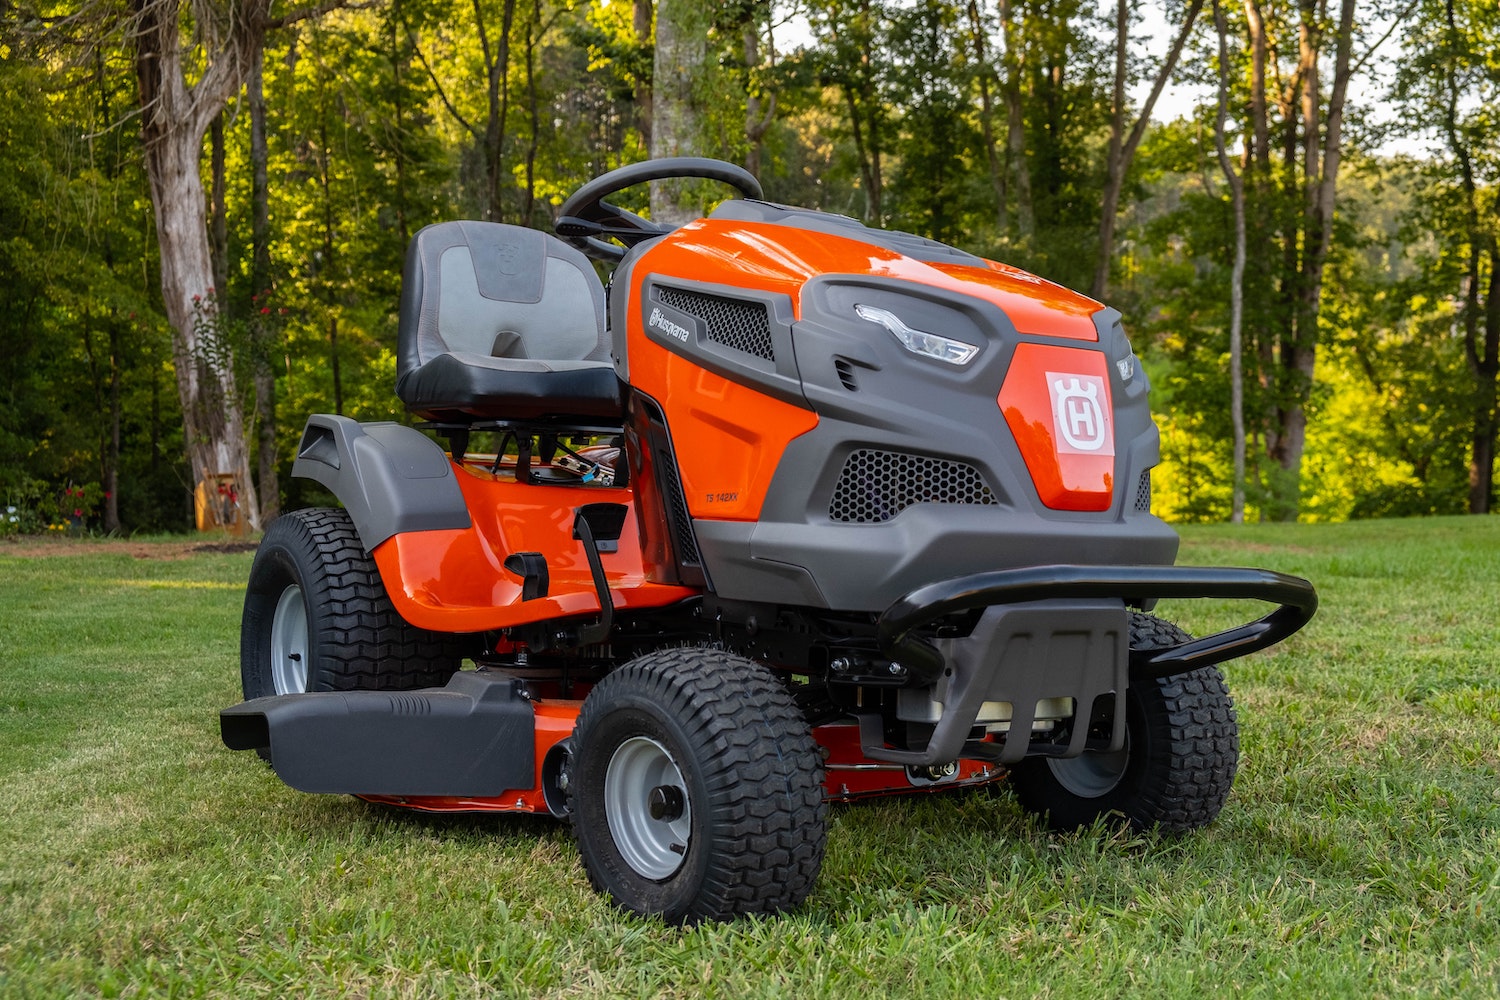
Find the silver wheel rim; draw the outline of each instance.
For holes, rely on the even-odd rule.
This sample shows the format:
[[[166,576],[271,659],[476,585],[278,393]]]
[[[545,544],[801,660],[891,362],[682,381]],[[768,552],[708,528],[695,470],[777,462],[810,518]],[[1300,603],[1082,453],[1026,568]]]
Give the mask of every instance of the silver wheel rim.
[[[1075,758],[1048,758],[1047,763],[1054,777],[1065,790],[1081,798],[1094,799],[1101,797],[1118,787],[1125,774],[1129,762],[1130,740],[1127,732],[1124,747],[1112,753],[1088,751]]]
[[[277,695],[300,693],[307,691],[308,625],[306,611],[300,587],[289,584],[282,593],[273,614],[270,645],[271,671],[274,690]]]
[[[670,877],[681,867],[686,857],[691,827],[691,803],[682,773],[665,748],[650,738],[634,737],[622,743],[614,752],[607,767],[604,784],[604,807],[611,835],[624,860],[639,876],[657,881]],[[675,789],[680,798],[680,811],[656,819],[652,814],[652,795],[665,789]]]

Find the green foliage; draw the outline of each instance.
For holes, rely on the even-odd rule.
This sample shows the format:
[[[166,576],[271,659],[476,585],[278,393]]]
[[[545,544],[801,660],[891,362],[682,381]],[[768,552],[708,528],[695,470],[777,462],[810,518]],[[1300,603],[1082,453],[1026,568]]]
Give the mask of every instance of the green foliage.
[[[151,207],[127,127],[106,128],[128,109],[130,78],[127,65],[101,58],[88,67],[62,65],[54,77],[41,54],[19,44],[0,65],[0,208],[0,343],[0,482],[33,498],[16,506],[43,514],[25,523],[29,531],[60,523],[57,509],[34,498],[59,495],[75,483],[101,483],[115,461],[122,523],[130,527],[155,526],[183,508],[181,425],[169,365],[172,351],[157,303]],[[120,398],[120,456],[111,456],[114,397]]]
[[[232,106],[226,120],[228,280],[218,297],[217,337],[235,349],[245,399],[256,362],[274,371],[280,478],[291,502],[305,486],[288,480],[291,450],[309,411],[406,420],[391,392],[401,265],[410,235],[438,219],[491,217],[546,229],[565,196],[600,171],[645,157],[654,47],[635,3],[509,0],[488,4],[398,0],[378,8],[355,5],[272,32],[264,61],[269,118],[270,274],[252,273],[249,113]],[[815,0],[802,9],[812,36],[788,52],[787,4],[743,0],[703,8],[709,55],[695,86],[706,153],[756,163],[768,196],[947,241],[1075,287],[1088,286],[1095,262],[1112,71],[1111,25],[1082,0],[965,5],[927,0]],[[1320,361],[1312,386],[1280,360],[1294,322],[1305,238],[1299,166],[1263,178],[1252,167],[1251,262],[1245,287],[1251,519],[1299,513],[1316,520],[1454,511],[1465,502],[1471,453],[1490,405],[1460,332],[1488,307],[1464,296],[1493,273],[1500,158],[1494,5],[1421,0],[1403,27],[1395,94],[1408,120],[1395,127],[1434,139],[1434,153],[1418,160],[1378,159],[1346,147],[1335,244],[1320,305]],[[105,482],[113,465],[123,530],[186,526],[190,510],[169,332],[160,310],[151,207],[135,131],[136,77],[125,50],[105,48],[86,56],[13,20],[0,28],[0,363],[0,470],[61,490],[68,483]],[[1229,516],[1228,305],[1231,217],[1213,146],[1212,107],[1149,130],[1125,188],[1111,294],[1153,375],[1166,463],[1156,478],[1160,512],[1176,520],[1218,520]],[[1304,398],[1310,418],[1305,475],[1299,483],[1268,456],[1286,408]],[[1243,10],[1231,7],[1231,146],[1247,140],[1248,61]],[[1203,83],[1216,81],[1215,47],[1203,31],[1179,76]],[[1295,50],[1295,8],[1275,9],[1269,26],[1283,56]],[[1273,151],[1296,138],[1298,112],[1270,118]],[[1161,54],[1136,38],[1127,73],[1139,80]],[[776,109],[759,139],[746,115],[751,98]],[[646,211],[645,190],[621,196],[622,207]],[[115,399],[119,400],[119,454],[113,454]]]

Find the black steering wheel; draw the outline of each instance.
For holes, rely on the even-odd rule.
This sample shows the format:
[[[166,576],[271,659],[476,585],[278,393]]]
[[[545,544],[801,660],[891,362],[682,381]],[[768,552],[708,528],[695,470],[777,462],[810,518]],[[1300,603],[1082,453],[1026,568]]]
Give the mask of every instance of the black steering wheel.
[[[655,223],[606,202],[605,198],[627,188],[649,181],[683,178],[702,178],[726,183],[747,198],[759,200],[764,197],[760,183],[752,174],[738,165],[714,159],[698,157],[672,157],[633,163],[608,172],[579,187],[562,205],[554,228],[559,236],[594,259],[617,263],[629,248],[672,231],[674,227]],[[608,242],[605,238],[616,240],[619,244]]]

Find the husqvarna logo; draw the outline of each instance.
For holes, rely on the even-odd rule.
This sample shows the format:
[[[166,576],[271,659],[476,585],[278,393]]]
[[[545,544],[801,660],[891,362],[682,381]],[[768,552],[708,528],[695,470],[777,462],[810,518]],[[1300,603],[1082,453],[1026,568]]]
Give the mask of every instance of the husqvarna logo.
[[[1045,372],[1051,402],[1057,445],[1059,453],[1113,455],[1113,436],[1107,389],[1104,380],[1094,376],[1066,373]]]
[[[658,330],[673,338],[685,343],[689,340],[690,333],[688,329],[666,317],[659,308],[653,308],[647,323],[648,327]]]

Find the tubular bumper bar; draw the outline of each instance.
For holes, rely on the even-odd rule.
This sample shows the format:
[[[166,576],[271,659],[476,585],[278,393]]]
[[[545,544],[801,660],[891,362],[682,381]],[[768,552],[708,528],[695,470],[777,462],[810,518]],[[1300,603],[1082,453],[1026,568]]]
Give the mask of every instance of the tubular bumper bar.
[[[1313,586],[1304,579],[1261,569],[1213,567],[1154,566],[1113,567],[1054,565],[974,574],[921,587],[893,603],[878,619],[877,636],[883,653],[907,668],[916,682],[930,682],[944,673],[944,656],[917,631],[949,614],[993,606],[1044,600],[1078,598],[1114,598],[1132,602],[1166,598],[1252,599],[1279,605],[1275,610],[1254,621],[1170,648],[1130,652],[1130,670],[1137,676],[1165,677],[1263,650],[1296,632],[1311,619],[1319,603]]]

